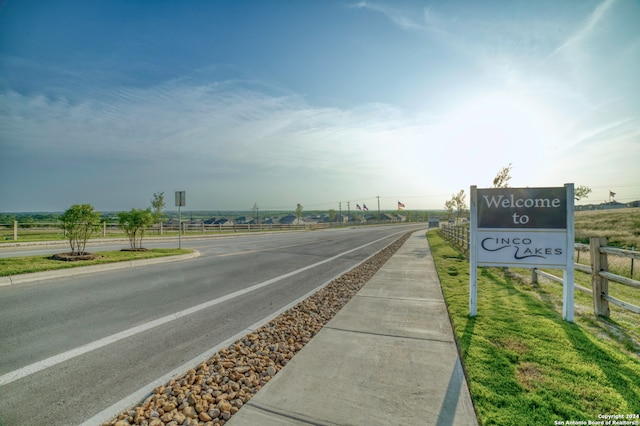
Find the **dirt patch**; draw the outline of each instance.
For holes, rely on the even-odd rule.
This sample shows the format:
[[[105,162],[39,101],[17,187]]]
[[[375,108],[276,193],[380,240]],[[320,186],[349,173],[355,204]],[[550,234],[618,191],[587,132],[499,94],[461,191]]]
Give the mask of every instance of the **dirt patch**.
[[[57,253],[50,257],[50,259],[62,261],[71,261],[92,260],[101,258],[101,256],[91,253],[85,252],[77,253],[65,252],[67,253]]]
[[[524,362],[517,367],[516,374],[518,380],[527,390],[531,390],[542,383],[544,375],[540,368],[535,363],[531,362]]]

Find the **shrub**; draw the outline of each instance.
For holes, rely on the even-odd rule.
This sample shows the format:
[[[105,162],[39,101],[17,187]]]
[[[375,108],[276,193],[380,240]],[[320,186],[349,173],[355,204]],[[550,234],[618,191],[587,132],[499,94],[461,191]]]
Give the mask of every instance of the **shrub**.
[[[79,255],[84,253],[86,242],[97,228],[100,221],[100,213],[94,212],[94,208],[90,204],[72,205],[61,217],[62,225],[66,237],[69,241],[72,255]]]

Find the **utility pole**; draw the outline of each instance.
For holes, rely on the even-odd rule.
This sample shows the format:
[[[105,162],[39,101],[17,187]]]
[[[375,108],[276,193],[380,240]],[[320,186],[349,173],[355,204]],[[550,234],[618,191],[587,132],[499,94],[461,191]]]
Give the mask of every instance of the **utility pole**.
[[[350,221],[350,201],[348,201],[347,204],[348,210],[348,214],[347,223],[351,222]]]
[[[341,204],[343,203],[339,202],[339,213],[340,221],[343,222],[341,207]]]
[[[380,197],[379,195],[375,198],[377,198],[378,208],[378,221],[380,221]]]

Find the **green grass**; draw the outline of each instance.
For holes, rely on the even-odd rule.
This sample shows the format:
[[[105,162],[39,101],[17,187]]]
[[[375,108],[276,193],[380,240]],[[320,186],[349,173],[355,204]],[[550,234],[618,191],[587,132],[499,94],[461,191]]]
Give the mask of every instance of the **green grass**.
[[[593,312],[593,301],[591,295],[580,291],[575,291],[574,298],[575,322],[600,338],[609,340],[609,344],[614,345],[633,354],[640,354],[640,315],[610,303],[610,318],[596,317]],[[562,311],[562,284],[553,282],[544,278],[539,278],[539,282],[535,287],[536,294],[557,311]],[[613,281],[609,281],[609,295],[636,306],[640,306],[640,289],[633,288]],[[591,288],[591,275],[575,270],[574,280],[576,284],[589,289]],[[555,269],[543,269],[546,272],[562,278],[563,271]],[[513,271],[527,277],[531,274],[529,270],[514,269]]]
[[[49,256],[35,256],[0,259],[0,276],[8,276],[28,273],[62,269],[84,266],[152,258],[177,255],[191,253],[193,250],[183,249],[149,249],[151,250],[142,252],[118,251],[96,252],[100,257],[99,259],[82,261],[76,261],[70,262],[50,259]]]
[[[435,232],[429,232],[428,237],[459,346],[470,389],[480,424],[497,425],[551,424],[555,421],[579,421],[598,420],[598,414],[640,413],[640,355],[624,349],[624,343],[612,344],[611,337],[604,339],[578,323],[573,324],[563,321],[555,303],[549,303],[549,295],[533,286],[520,284],[505,277],[499,269],[478,269],[478,317],[469,318],[469,263]]]

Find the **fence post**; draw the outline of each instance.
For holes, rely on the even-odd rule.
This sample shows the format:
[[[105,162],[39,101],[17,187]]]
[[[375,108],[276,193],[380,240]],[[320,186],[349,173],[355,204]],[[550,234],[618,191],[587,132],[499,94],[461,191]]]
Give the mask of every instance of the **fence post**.
[[[106,221],[103,221],[103,237],[107,238],[106,237]]]
[[[538,284],[538,278],[537,269],[535,268],[531,268],[531,284]]]
[[[159,232],[162,237],[163,234],[163,223],[161,220],[160,223]]]
[[[18,221],[14,220],[13,227],[13,240],[18,240]]]
[[[592,237],[590,240],[590,257],[592,272],[592,284],[594,311],[594,315],[609,317],[610,315],[610,311],[608,301],[601,296],[608,295],[608,280],[599,275],[599,271],[607,271],[608,267],[608,262],[606,253],[600,253],[600,247],[607,246],[607,239],[603,237]]]
[[[202,233],[204,236],[205,232],[205,225],[203,221],[202,223]]]
[[[466,251],[467,255],[469,255],[470,251],[470,228],[465,228],[465,233]]]

